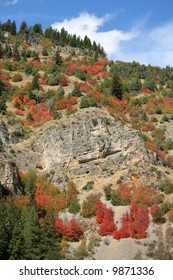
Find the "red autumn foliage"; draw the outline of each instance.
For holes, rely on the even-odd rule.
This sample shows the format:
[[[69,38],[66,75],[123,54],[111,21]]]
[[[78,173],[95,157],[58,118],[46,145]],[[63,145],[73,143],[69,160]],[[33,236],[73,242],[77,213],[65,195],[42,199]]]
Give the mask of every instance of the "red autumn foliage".
[[[147,88],[146,88],[142,91],[146,94],[151,94],[151,90]]]
[[[17,208],[22,207],[26,208],[27,206],[28,199],[27,196],[23,195],[17,195],[14,200],[14,204]]]
[[[150,209],[150,213],[152,216],[154,224],[155,223],[163,223],[165,221],[164,214],[164,213],[158,204],[153,205]]]
[[[156,152],[159,157],[164,158],[164,152],[160,150],[152,143],[148,141],[145,142],[145,143],[148,148],[153,151]]]
[[[17,107],[20,108],[20,106],[21,106],[23,102],[23,98],[22,98],[21,94],[17,94],[13,96],[13,98],[12,102],[16,108]]]
[[[55,104],[58,111],[59,110],[63,110],[67,108],[68,108],[68,106],[77,104],[77,98],[79,97],[75,96],[73,96],[68,99],[64,97],[59,98],[56,102]]]
[[[96,212],[96,221],[101,224],[99,230],[98,228],[98,232],[101,236],[105,236],[110,235],[115,231],[116,231],[116,226],[114,222],[114,215],[112,210],[106,207],[107,206],[100,201],[96,204],[97,211]]]
[[[28,110],[28,113],[30,113],[32,117],[32,120],[25,120],[25,123],[29,125],[37,126],[42,124],[47,121],[48,121],[52,118],[53,114],[53,112],[49,111],[46,106],[47,105],[43,104],[37,105],[36,102],[32,102],[31,105]]]
[[[47,83],[47,78],[44,76],[42,76],[40,82],[41,85],[46,85]]]
[[[59,85],[62,86],[68,86],[68,81],[66,77],[65,76],[64,74],[59,80]]]
[[[168,220],[171,222],[173,222],[173,208],[171,208],[168,213]]]
[[[0,80],[1,79],[4,81],[9,81],[9,75],[5,74],[1,74],[0,76]]]
[[[161,209],[159,205],[157,204],[156,204],[151,207],[150,208],[150,214],[152,215],[156,213],[156,211],[160,210]]]
[[[148,210],[146,206],[142,204],[138,207],[136,205],[133,201],[131,204],[130,211],[130,213],[125,213],[122,218],[122,224],[121,228],[117,231],[113,232],[112,235],[115,239],[126,238],[130,237],[133,238],[137,239],[146,238],[147,234],[146,231],[148,227],[149,223],[149,219]]]
[[[23,98],[23,104],[26,104],[29,100],[29,99],[28,95],[25,94]]]
[[[16,115],[23,116],[24,116],[24,113],[22,112],[23,111],[17,108],[15,111]]]
[[[64,223],[61,219],[56,217],[55,220],[56,235],[59,237],[63,238],[69,241],[78,241],[83,233],[84,233],[83,228],[74,220],[73,220],[68,223]]]
[[[39,65],[39,61],[37,60],[33,61],[32,63],[34,67],[38,67]]]
[[[84,82],[75,82],[74,85],[76,85],[82,92],[89,93],[92,89],[92,88],[88,83]]]
[[[74,220],[73,220],[66,225],[65,230],[65,234],[64,238],[68,240],[69,241],[79,241],[79,240],[81,236],[82,234],[83,236],[84,231],[82,227]]]

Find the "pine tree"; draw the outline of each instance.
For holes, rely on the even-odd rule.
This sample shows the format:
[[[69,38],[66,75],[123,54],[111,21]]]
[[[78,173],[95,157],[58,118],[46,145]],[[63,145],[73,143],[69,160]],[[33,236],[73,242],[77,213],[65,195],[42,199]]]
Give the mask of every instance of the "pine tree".
[[[28,33],[28,27],[26,22],[24,21],[23,21],[20,26],[19,30],[19,34],[22,34],[23,35]]]
[[[12,35],[16,35],[16,24],[14,20],[11,24],[10,33]]]
[[[8,259],[8,232],[6,228],[7,215],[6,210],[5,200],[1,198],[0,201],[0,233],[0,260],[4,260]]]
[[[15,44],[13,51],[13,56],[15,61],[20,61],[21,58],[20,55],[17,44]]]
[[[56,66],[61,67],[63,60],[62,62],[62,58],[59,52],[60,51],[56,51],[54,59],[55,61]]]
[[[31,90],[38,90],[40,88],[39,81],[39,75],[40,74],[36,73],[33,78],[31,85]]]
[[[32,204],[33,205],[30,205],[26,208],[23,209],[22,213],[23,231],[22,229],[23,239],[24,254],[23,258],[27,260],[36,260],[40,259],[40,251],[39,247],[40,237],[40,232],[39,219],[36,206]]]
[[[122,84],[119,77],[116,73],[113,73],[113,75],[111,85],[111,94],[117,98],[121,100],[122,98]]]
[[[61,247],[60,245],[61,239],[56,236],[56,231],[54,223],[54,219],[53,214],[49,213],[43,218],[43,219],[41,222],[41,228],[40,243],[41,259],[47,260],[60,259],[61,259]]]
[[[0,46],[0,60],[3,56],[3,51],[1,43]]]

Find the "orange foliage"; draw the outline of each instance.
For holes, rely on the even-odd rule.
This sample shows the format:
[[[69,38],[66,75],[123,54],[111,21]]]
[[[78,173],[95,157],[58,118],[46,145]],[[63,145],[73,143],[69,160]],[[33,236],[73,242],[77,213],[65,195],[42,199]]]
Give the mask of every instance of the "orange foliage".
[[[59,80],[59,85],[62,86],[68,86],[68,81],[66,77],[65,76],[64,74]]]
[[[77,104],[77,98],[79,97],[75,96],[73,96],[68,99],[64,97],[59,98],[56,102],[55,104],[58,111],[59,110],[63,110],[67,108],[68,108],[69,105],[73,105]]]
[[[144,186],[136,187],[133,190],[133,199],[136,204],[141,204],[141,203],[148,206],[151,206],[159,202],[160,198],[160,194],[154,189],[149,187],[145,185]]]
[[[17,108],[15,111],[16,114],[20,116],[23,116],[25,114],[22,112],[23,111]]]
[[[52,118],[53,114],[53,112],[49,112],[49,110],[47,109],[45,104],[43,104],[37,105],[35,101],[33,100],[30,107],[29,106],[28,113],[30,113],[32,116],[33,120],[25,120],[25,122],[26,124],[36,126],[41,125],[45,122],[50,120]]]
[[[120,198],[121,201],[125,203],[127,203],[131,201],[132,193],[131,195],[131,191],[129,187],[129,186],[123,183],[121,183],[116,190],[116,192]]]
[[[160,150],[152,143],[148,141],[145,142],[145,143],[148,148],[153,151],[156,152],[159,157],[164,158],[164,152]]]
[[[171,208],[168,213],[168,220],[171,222],[173,222],[173,208]]]
[[[14,94],[12,102],[16,108],[17,107],[20,108],[21,104],[22,106],[23,100],[23,99],[20,93],[15,95]]]
[[[17,195],[14,200],[14,204],[18,209],[18,207],[22,207],[26,208],[27,206],[28,199],[27,196],[23,195]]]

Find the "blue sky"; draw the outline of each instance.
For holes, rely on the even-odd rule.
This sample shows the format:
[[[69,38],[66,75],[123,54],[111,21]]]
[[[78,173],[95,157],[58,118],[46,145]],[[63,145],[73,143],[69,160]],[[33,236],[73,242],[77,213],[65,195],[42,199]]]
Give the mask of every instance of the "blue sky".
[[[83,38],[86,34],[93,40],[102,45],[106,51],[109,58],[115,60],[132,61],[134,60],[142,63],[160,66],[173,65],[173,0],[85,0],[6,0],[0,0],[0,22],[4,22],[8,19],[15,20],[18,27],[24,19],[29,26],[41,22],[43,29],[49,26],[59,29],[63,26],[71,33],[75,33]]]

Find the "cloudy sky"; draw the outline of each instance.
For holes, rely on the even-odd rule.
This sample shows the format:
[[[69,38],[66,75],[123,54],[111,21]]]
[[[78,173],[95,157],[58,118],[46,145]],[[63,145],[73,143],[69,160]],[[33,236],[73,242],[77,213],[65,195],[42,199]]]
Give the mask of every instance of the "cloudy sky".
[[[173,0],[83,0],[8,0],[0,0],[0,22],[3,23],[8,19],[15,20],[18,27],[23,20],[27,22],[29,26],[38,23],[42,24],[43,29],[50,26],[59,29],[63,27],[71,33],[75,33],[83,38],[86,35],[103,46],[107,54],[108,58],[115,60],[132,61],[134,60],[142,63],[165,67],[167,65],[173,66]]]

